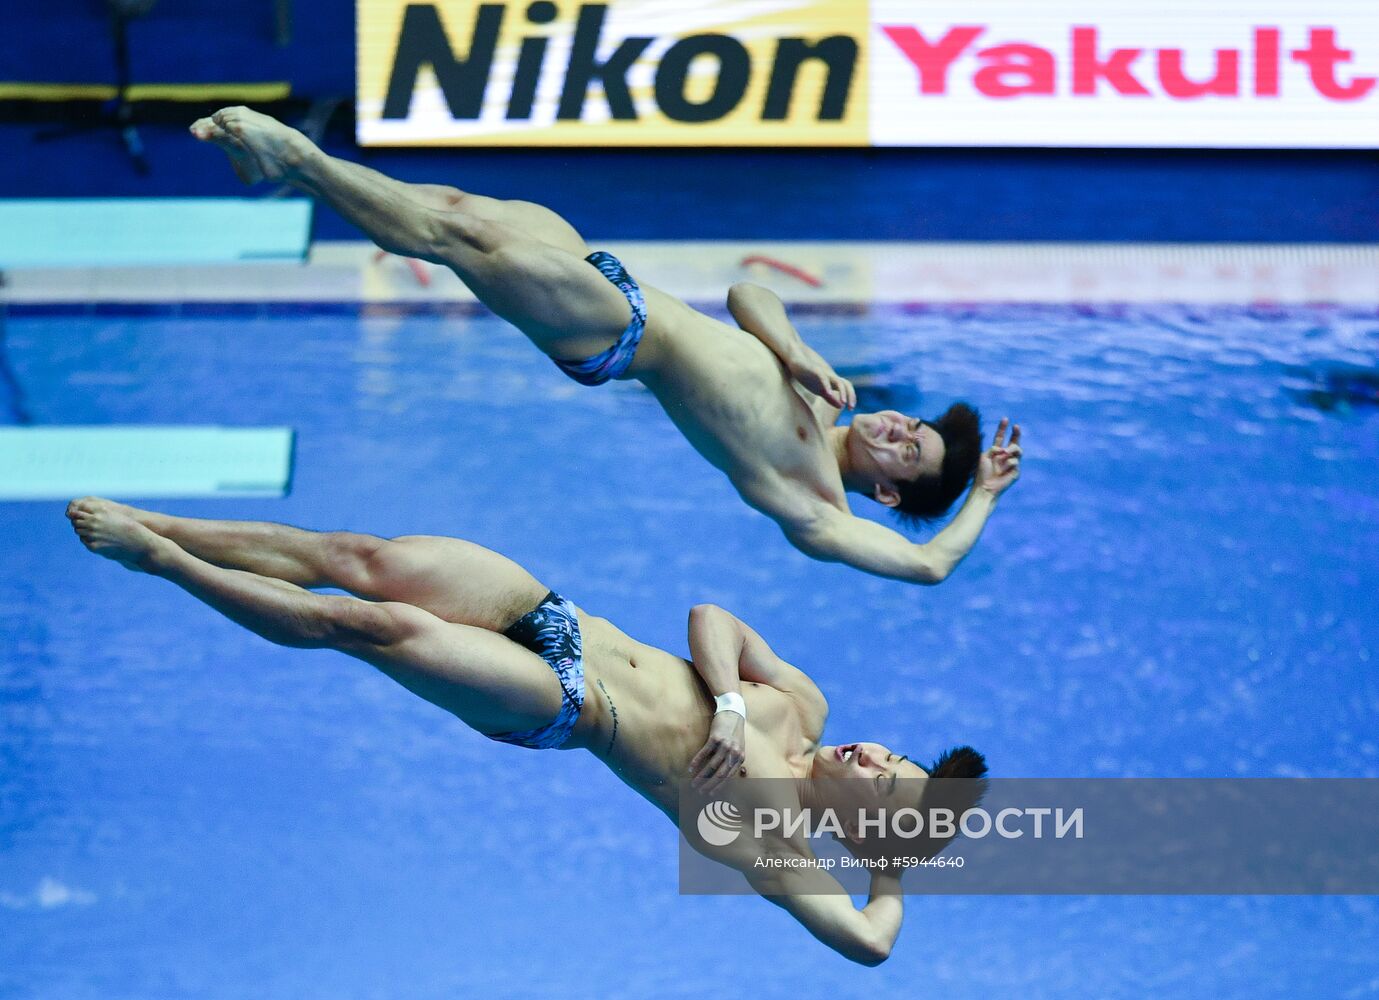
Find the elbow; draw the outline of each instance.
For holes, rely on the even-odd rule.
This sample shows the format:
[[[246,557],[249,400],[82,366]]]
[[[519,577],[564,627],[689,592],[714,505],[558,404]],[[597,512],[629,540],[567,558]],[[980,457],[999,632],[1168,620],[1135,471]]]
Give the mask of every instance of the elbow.
[[[749,282],[737,282],[730,286],[728,293],[728,300],[730,304],[736,300],[739,300],[751,294],[756,286]]]
[[[882,965],[890,956],[890,949],[885,947],[878,947],[868,951],[867,956],[859,960],[859,964],[872,968]]]
[[[734,284],[730,287],[727,295],[726,302],[729,311],[736,319],[743,302],[747,286],[745,283],[739,282]]]
[[[735,315],[740,308],[750,308],[753,303],[761,301],[762,295],[774,295],[768,290],[751,282],[741,281],[730,286],[727,297],[727,303],[730,310]]]
[[[920,559],[911,577],[913,582],[927,586],[935,586],[945,581],[951,573],[952,567],[939,565],[930,559]]]
[[[877,942],[867,942],[858,945],[846,953],[846,957],[858,964],[873,968],[882,964],[890,957],[891,951],[890,945]]]
[[[862,925],[850,928],[848,932],[830,941],[830,946],[843,957],[856,964],[868,967],[879,966],[889,959],[896,936],[894,931],[889,934],[868,922]]]
[[[709,603],[703,603],[692,606],[689,613],[689,621],[692,626],[698,623],[704,623],[723,613],[723,609],[716,605]]]

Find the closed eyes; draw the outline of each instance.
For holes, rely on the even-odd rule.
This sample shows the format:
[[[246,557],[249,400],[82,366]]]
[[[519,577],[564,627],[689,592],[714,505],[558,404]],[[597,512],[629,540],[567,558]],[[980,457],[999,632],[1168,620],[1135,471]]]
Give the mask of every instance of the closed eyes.
[[[885,794],[893,794],[898,780],[898,768],[892,772],[890,783]],[[897,761],[893,754],[888,754],[887,763],[890,764],[894,759],[897,764],[910,759],[903,754]],[[878,793],[880,790],[880,783],[882,776],[878,775],[876,779]]]

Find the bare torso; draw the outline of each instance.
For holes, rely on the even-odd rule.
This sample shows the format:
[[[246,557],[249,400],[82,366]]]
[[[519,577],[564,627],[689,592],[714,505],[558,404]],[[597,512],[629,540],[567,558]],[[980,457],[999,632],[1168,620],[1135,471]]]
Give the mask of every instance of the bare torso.
[[[776,356],[756,337],[706,315],[655,288],[644,286],[648,309],[648,327],[630,373],[650,389],[682,433],[703,456],[726,474],[745,501],[785,525],[806,521],[819,503],[847,511],[846,494],[826,430],[836,422],[838,411],[796,385]]]
[[[580,611],[585,671],[585,705],[567,748],[587,748],[632,788],[676,821],[682,783],[689,780],[688,763],[703,745],[712,715],[712,702],[692,665],[682,658],[633,640],[610,622]],[[816,746],[825,721],[794,696],[763,684],[743,683],[742,691],[748,710],[745,769],[751,777],[793,778],[805,775],[807,754]]]

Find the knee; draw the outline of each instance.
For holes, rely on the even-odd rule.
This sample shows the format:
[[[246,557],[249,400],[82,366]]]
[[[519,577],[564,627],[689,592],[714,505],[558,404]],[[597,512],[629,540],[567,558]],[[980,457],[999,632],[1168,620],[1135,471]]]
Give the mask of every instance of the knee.
[[[328,563],[326,577],[334,585],[353,592],[370,592],[372,584],[383,564],[388,541],[375,536],[350,532],[332,532],[327,537],[327,559]]]
[[[439,196],[438,203],[443,210],[452,212],[463,210],[472,199],[469,194],[457,188],[449,187],[441,187],[438,192]]]
[[[498,251],[505,244],[505,229],[499,224],[475,214],[465,207],[466,196],[460,195],[459,203],[450,211],[433,211],[430,218],[433,244],[444,258],[458,260],[468,254],[478,253],[489,254]]]
[[[325,646],[349,652],[390,647],[410,635],[409,620],[403,612],[404,606],[373,602],[349,597],[324,596],[318,619],[314,645]]]
[[[368,602],[349,597],[309,593],[260,632],[263,636],[277,645],[301,649],[325,649],[332,648],[350,651],[367,644],[372,633],[382,633],[379,624],[371,621],[367,610]]]

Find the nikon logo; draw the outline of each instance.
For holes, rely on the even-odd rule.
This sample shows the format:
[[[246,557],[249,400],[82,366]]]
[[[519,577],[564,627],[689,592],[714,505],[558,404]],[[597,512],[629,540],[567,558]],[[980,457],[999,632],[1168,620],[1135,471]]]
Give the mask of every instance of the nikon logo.
[[[705,33],[681,37],[666,49],[654,69],[654,101],[662,114],[672,120],[691,123],[713,122],[728,115],[740,106],[756,73],[769,73],[759,117],[765,122],[787,119],[801,69],[808,63],[819,63],[827,75],[814,116],[819,121],[842,120],[858,58],[858,41],[844,34],[815,39],[784,37],[777,39],[768,66],[756,66],[747,46],[729,34]],[[462,55],[453,50],[436,4],[411,4],[406,7],[382,113],[383,120],[407,119],[419,71],[430,65],[454,120],[479,119],[490,88],[499,36],[508,17],[523,16],[527,25],[548,25],[560,16],[555,2],[537,0],[516,16],[505,2],[479,5]],[[631,67],[658,39],[653,35],[604,40],[607,4],[581,4],[575,17],[571,48],[565,65],[556,114],[557,121],[581,121],[592,85],[601,88],[613,120],[636,121],[639,117],[626,80]],[[536,33],[521,38],[506,104],[507,120],[530,120],[542,75],[554,68],[545,65],[549,38]],[[706,92],[697,84],[691,96],[687,87],[691,65],[699,61],[699,69],[713,68],[713,80]]]

